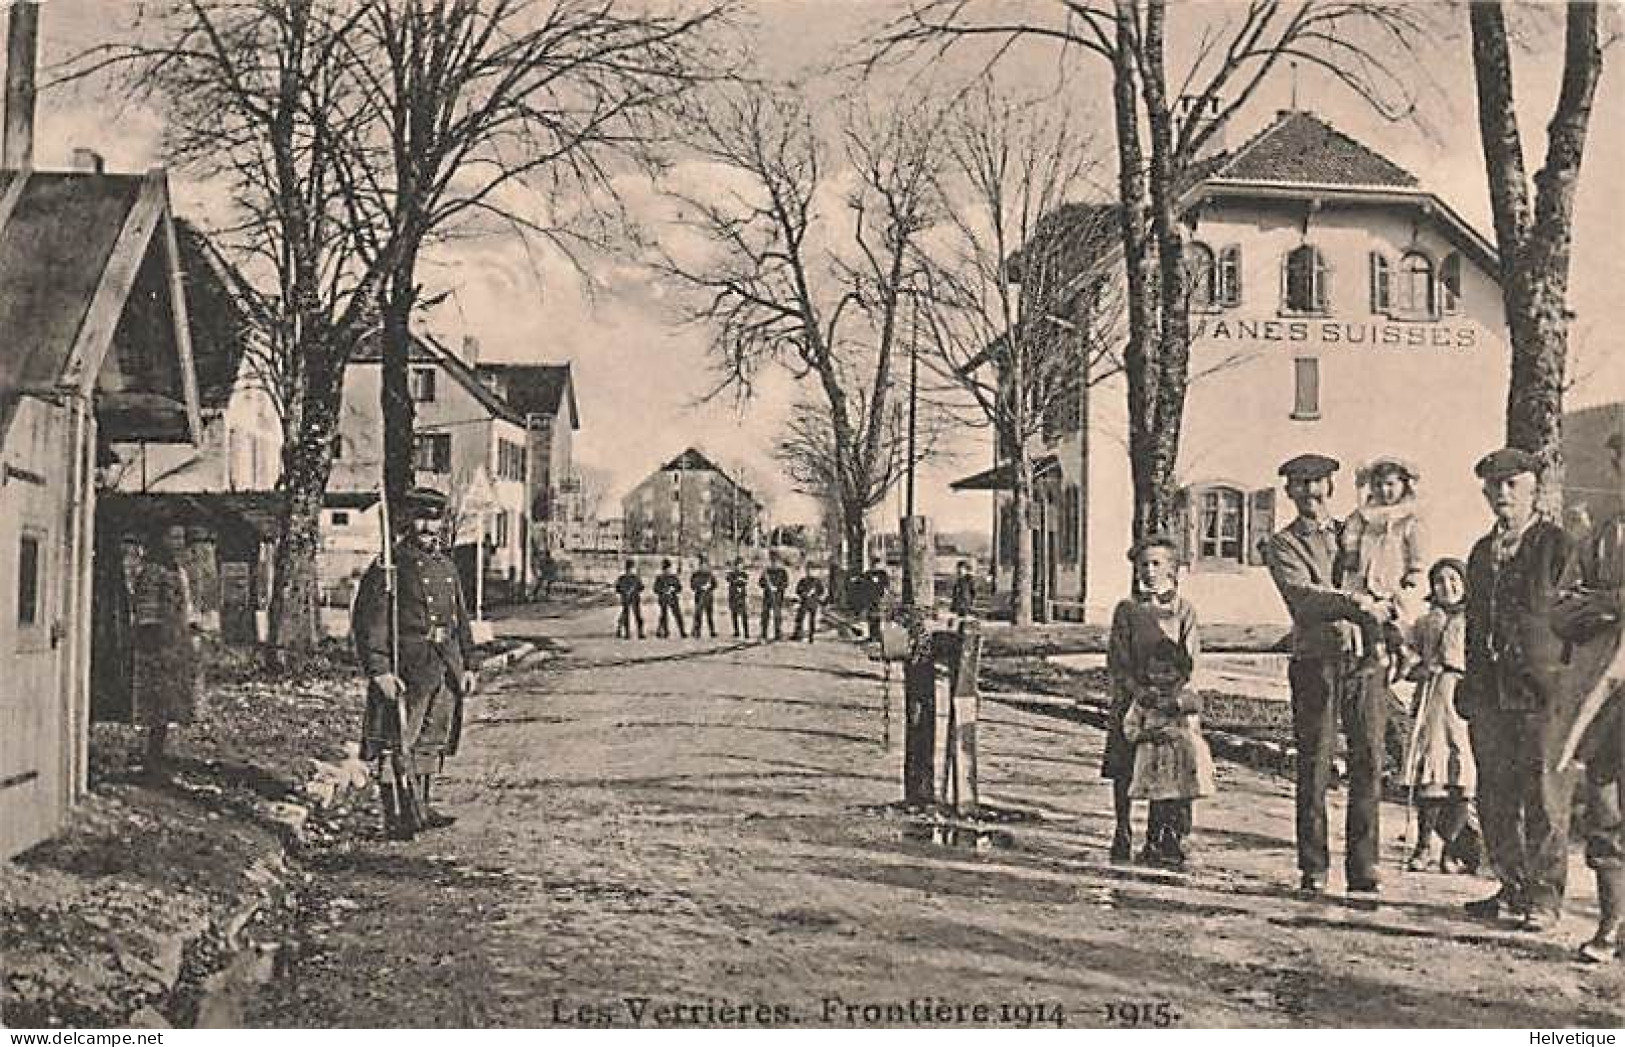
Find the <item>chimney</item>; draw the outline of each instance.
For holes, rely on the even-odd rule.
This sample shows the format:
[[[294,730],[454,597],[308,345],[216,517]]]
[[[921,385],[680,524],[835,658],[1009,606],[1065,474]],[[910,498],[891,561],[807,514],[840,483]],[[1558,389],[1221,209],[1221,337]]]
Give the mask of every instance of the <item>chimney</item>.
[[[1212,123],[1222,111],[1222,101],[1218,96],[1209,97],[1203,106],[1199,95],[1181,95],[1177,102],[1174,114],[1176,131],[1192,120],[1197,121],[1197,127]],[[1224,151],[1225,145],[1225,128],[1221,127],[1208,140],[1201,151],[1201,155],[1206,156]]]
[[[480,343],[477,337],[464,334],[462,341],[462,355],[465,363],[471,368],[477,367],[479,363],[480,349]]]
[[[5,89],[3,142],[0,146],[0,165],[7,169],[26,169],[32,167],[39,4],[35,0],[14,0],[8,21],[7,60]]]
[[[71,169],[78,172],[101,174],[105,173],[105,159],[98,151],[83,147],[75,147],[72,151]]]

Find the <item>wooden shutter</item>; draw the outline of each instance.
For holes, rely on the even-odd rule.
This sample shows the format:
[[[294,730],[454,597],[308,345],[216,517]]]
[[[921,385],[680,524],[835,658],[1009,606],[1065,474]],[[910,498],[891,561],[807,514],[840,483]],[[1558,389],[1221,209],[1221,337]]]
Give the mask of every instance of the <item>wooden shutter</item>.
[[[1311,420],[1320,418],[1319,399],[1319,380],[1318,359],[1314,357],[1299,357],[1294,360],[1294,405],[1291,417],[1300,420]]]
[[[1389,264],[1385,256],[1379,252],[1373,251],[1369,255],[1370,275],[1370,309],[1373,314],[1383,314],[1389,312],[1391,297]]]
[[[1453,314],[1458,311],[1461,292],[1461,259],[1459,253],[1453,252],[1444,257],[1440,264],[1438,274],[1438,300],[1443,314]]]
[[[1245,561],[1248,565],[1261,566],[1265,563],[1263,550],[1275,529],[1275,492],[1272,487],[1253,491],[1248,497],[1248,504]]]
[[[1239,306],[1241,299],[1241,249],[1239,245],[1228,245],[1221,250],[1219,266],[1219,304],[1228,307]]]

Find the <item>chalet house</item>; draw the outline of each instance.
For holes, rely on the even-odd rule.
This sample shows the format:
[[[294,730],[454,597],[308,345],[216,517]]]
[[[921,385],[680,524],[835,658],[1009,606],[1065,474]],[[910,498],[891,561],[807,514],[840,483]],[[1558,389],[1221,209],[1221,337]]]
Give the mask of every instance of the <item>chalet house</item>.
[[[464,360],[431,337],[416,335],[409,356],[409,386],[415,409],[414,483],[447,492],[455,525],[453,550],[465,572],[472,572],[475,559],[483,560],[486,578],[514,586],[526,575],[529,522],[525,418],[488,387]],[[377,495],[382,486],[384,441],[381,420],[381,360],[376,344],[363,345],[346,369],[335,457],[323,514],[322,585],[333,606],[347,608],[354,582],[377,552],[380,535]],[[481,536],[480,517],[484,518],[484,548],[477,558],[475,547]],[[476,499],[489,504],[482,512],[468,510]],[[476,586],[469,577],[470,599]]]
[[[28,171],[0,171],[0,326],[8,340],[0,359],[0,686],[0,854],[7,857],[53,834],[86,786],[86,752],[91,704],[91,614],[98,466],[111,461],[113,444],[198,444],[203,434],[176,228],[170,210],[167,178],[160,169],[143,176]]]
[[[570,364],[537,364],[479,363],[476,369],[481,381],[523,418],[526,433],[529,519],[548,549],[568,548],[573,524],[578,534],[584,525],[581,482],[573,466],[573,434],[581,429]],[[465,339],[466,356],[477,355],[477,344]]]
[[[716,558],[733,556],[741,546],[754,544],[760,529],[762,508],[752,492],[733,479],[698,450],[690,447],[637,485],[623,499],[623,536],[627,552],[690,555],[705,553]]]
[[[1489,523],[1472,467],[1479,456],[1501,444],[1509,353],[1493,244],[1409,173],[1309,112],[1285,110],[1241,148],[1205,160],[1181,199],[1193,279],[1191,373],[1177,468],[1181,507],[1175,531],[1186,567],[1182,588],[1208,622],[1285,623],[1288,617],[1259,553],[1259,541],[1293,517],[1275,468],[1297,453],[1319,452],[1341,460],[1333,511],[1344,516],[1356,506],[1355,467],[1379,454],[1401,454],[1420,466],[1419,496],[1431,539],[1430,556],[1464,555]],[[1033,526],[1040,613],[1102,622],[1130,588],[1129,548],[1133,514],[1124,377],[1094,375],[1072,412],[1029,448],[1040,476]],[[995,556],[999,588],[1006,590],[1013,548],[1008,513],[1009,466],[1004,460],[955,486],[995,490]],[[1122,293],[1120,289],[1050,306],[1122,343],[1121,320],[1096,315],[1097,302]],[[1120,282],[1121,264],[1108,255],[1091,268]]]

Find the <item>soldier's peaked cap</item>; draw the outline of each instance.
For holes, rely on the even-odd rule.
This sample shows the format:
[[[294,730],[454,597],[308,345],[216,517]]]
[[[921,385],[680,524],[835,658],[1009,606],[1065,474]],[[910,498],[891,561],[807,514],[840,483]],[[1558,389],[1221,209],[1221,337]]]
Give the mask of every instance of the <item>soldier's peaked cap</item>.
[[[1330,476],[1340,470],[1340,463],[1335,459],[1321,454],[1309,453],[1297,456],[1282,463],[1278,469],[1279,475],[1286,479],[1313,480]]]
[[[447,495],[435,489],[421,486],[410,489],[404,497],[403,505],[406,512],[413,516],[439,516],[445,513],[448,503]]]
[[[1499,481],[1524,472],[1538,475],[1540,471],[1540,461],[1535,455],[1518,448],[1506,447],[1490,453],[1481,458],[1475,466],[1475,472],[1478,477],[1487,481]]]

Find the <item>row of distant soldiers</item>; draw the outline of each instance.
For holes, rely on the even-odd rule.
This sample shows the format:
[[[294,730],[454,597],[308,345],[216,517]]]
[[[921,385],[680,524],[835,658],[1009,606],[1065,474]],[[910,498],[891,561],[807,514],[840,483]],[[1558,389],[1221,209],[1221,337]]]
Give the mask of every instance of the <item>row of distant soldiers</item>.
[[[783,610],[790,584],[789,571],[775,560],[763,570],[756,583],[761,592],[759,635],[766,640],[771,625],[773,640],[782,639]],[[673,571],[671,560],[665,559],[652,585],[660,615],[654,636],[661,638],[669,637],[673,622],[680,637],[688,638],[680,598],[684,588],[683,580]],[[624,573],[616,580],[615,589],[621,605],[615,634],[620,638],[644,638],[642,599],[645,586],[633,560],[626,560]],[[818,615],[827,598],[825,583],[808,567],[795,586],[796,614],[792,639],[812,642],[818,625]],[[714,595],[718,582],[703,555],[687,581],[692,597],[692,635],[700,639],[703,625],[713,639],[717,634],[713,616]],[[749,575],[738,558],[724,577],[734,638],[750,639]]]

